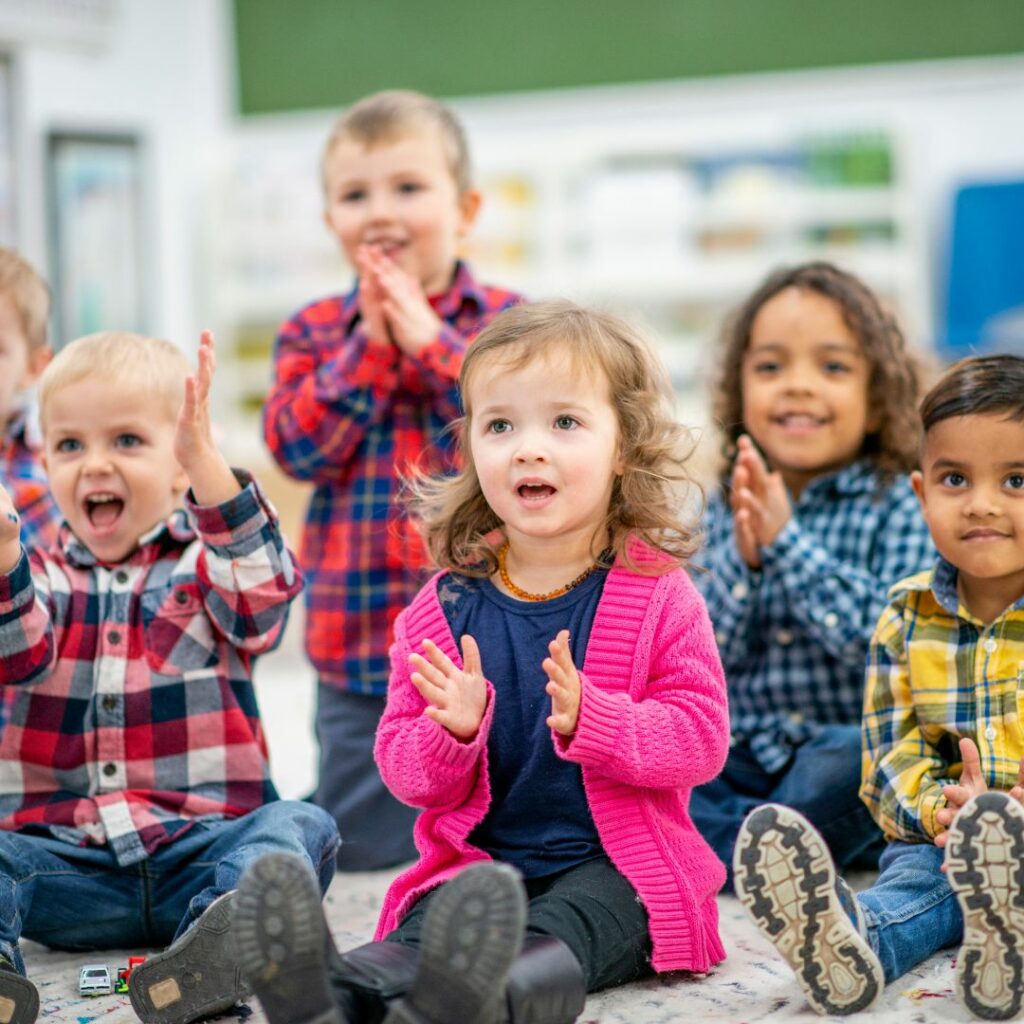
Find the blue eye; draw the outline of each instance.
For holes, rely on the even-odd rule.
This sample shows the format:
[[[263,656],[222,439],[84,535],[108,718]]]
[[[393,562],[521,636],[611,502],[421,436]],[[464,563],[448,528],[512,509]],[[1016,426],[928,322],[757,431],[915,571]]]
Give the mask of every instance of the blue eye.
[[[851,372],[851,367],[844,363],[836,361],[830,361],[825,364],[825,371],[830,374],[840,375]]]
[[[486,428],[487,432],[495,434],[501,434],[506,433],[512,430],[512,425],[507,419],[495,419],[488,423]]]
[[[577,419],[569,415],[561,415],[556,418],[555,425],[559,430],[571,430],[576,428],[579,424]]]
[[[81,444],[77,439],[69,438],[64,438],[59,441],[55,447],[58,452],[68,453],[80,450]]]
[[[116,442],[119,448],[133,448],[141,446],[143,443],[142,439],[136,434],[132,433],[123,433],[118,436]]]

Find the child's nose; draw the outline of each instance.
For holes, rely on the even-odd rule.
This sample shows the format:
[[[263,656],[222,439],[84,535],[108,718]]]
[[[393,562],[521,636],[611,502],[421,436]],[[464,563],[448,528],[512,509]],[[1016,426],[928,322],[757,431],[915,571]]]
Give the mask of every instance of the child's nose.
[[[92,474],[105,474],[110,472],[112,468],[112,464],[108,455],[101,451],[92,450],[87,452],[83,461],[84,467],[84,472]]]
[[[516,460],[521,463],[547,461],[548,456],[546,448],[538,437],[524,434],[520,436],[520,442],[516,452]]]
[[[969,493],[968,499],[964,507],[965,514],[970,517],[982,517],[1000,515],[999,493],[989,488],[976,486]]]
[[[371,221],[391,220],[394,213],[394,202],[388,190],[377,190],[370,193],[368,204],[368,214]]]

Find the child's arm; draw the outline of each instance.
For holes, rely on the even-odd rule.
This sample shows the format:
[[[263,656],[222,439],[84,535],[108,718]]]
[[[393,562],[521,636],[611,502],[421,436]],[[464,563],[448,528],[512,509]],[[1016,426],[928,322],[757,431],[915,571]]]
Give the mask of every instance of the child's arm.
[[[870,646],[862,723],[863,773],[860,795],[879,826],[890,839],[918,842],[923,838],[932,841],[944,829],[936,815],[947,803],[942,787],[952,782],[951,765],[927,739],[919,721],[907,663],[902,606],[895,602],[882,614]]]
[[[278,464],[291,477],[321,484],[343,479],[369,428],[386,420],[391,411],[398,378],[399,351],[390,340],[372,338],[364,330],[358,330],[350,337],[341,339],[337,301],[315,305],[284,325],[276,341],[274,355],[274,380],[266,400],[263,420],[265,441]],[[330,342],[324,340],[324,333],[330,333]]]
[[[20,542],[19,518],[7,491],[0,485],[0,684],[27,684],[44,677],[52,667],[56,652],[56,646],[49,605],[49,596],[44,585],[38,592],[30,568],[29,559]]]
[[[262,499],[253,483],[243,488],[213,441],[209,412],[209,397],[215,366],[213,335],[206,331],[201,335],[198,374],[187,379],[185,398],[177,424],[173,451],[191,483],[190,507],[204,545],[196,564],[196,578],[206,611],[225,637],[235,646],[254,654],[273,649],[285,627],[290,601],[301,591],[302,581],[283,543],[273,511]]]
[[[454,647],[447,651],[427,641],[423,644],[430,661],[413,652],[407,631],[408,609],[395,620],[395,640],[390,653],[392,670],[386,707],[378,728],[374,753],[383,781],[398,800],[422,808],[460,804],[468,797],[476,781],[493,714],[493,690],[483,677],[476,645],[472,638],[463,638],[463,670]],[[440,704],[450,707],[456,702],[462,709],[458,716],[465,738],[459,739],[437,719],[446,717]],[[433,686],[451,691],[464,690],[452,704],[436,693],[429,702],[421,691]],[[474,733],[469,734],[470,717],[480,716]],[[421,675],[418,685],[412,678]]]
[[[653,639],[642,698],[637,700],[628,692],[607,690],[592,684],[582,671],[578,721],[571,737],[555,733],[556,753],[620,782],[639,787],[672,789],[697,785],[712,780],[723,768],[729,747],[730,733],[724,677],[706,609],[683,572],[672,572],[658,581],[662,599],[655,622],[645,623]]]

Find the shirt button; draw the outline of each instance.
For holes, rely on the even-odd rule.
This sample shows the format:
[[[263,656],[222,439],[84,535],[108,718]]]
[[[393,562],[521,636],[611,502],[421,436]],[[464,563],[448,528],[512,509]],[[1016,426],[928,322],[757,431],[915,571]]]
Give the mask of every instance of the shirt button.
[[[782,646],[787,646],[793,642],[794,637],[791,631],[784,629],[780,629],[776,634],[776,642]]]
[[[115,581],[120,584],[125,584],[128,580],[128,573],[123,570],[119,570],[115,572]]]
[[[174,599],[179,605],[185,604],[188,600],[188,594],[183,590],[179,590],[175,592]]]
[[[983,645],[985,651],[990,654],[994,653],[997,647],[997,642],[994,637],[989,636],[985,641]]]
[[[103,774],[109,777],[115,775],[117,771],[117,766],[113,763],[108,763],[103,766]]]
[[[108,694],[103,697],[102,705],[105,710],[112,711],[117,707],[117,697],[111,694]]]
[[[725,644],[727,639],[726,634],[722,631],[718,631],[715,633],[715,637],[717,644],[721,646]]]
[[[989,725],[985,731],[985,738],[991,742],[995,740],[997,733],[996,727]]]
[[[111,630],[108,634],[108,640],[110,644],[114,645],[118,645],[121,641],[121,633],[117,630]]]
[[[828,612],[823,618],[823,622],[826,628],[833,629],[839,624],[839,616],[834,612]]]
[[[804,715],[799,712],[794,712],[789,715],[790,721],[794,724],[799,725],[804,722]]]
[[[731,588],[731,593],[733,597],[739,600],[743,599],[748,595],[749,591],[747,584],[741,581],[734,584]]]

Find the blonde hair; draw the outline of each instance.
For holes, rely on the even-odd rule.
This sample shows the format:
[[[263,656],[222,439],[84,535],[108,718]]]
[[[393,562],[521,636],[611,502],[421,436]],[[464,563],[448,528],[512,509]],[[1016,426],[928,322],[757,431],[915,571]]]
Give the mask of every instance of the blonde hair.
[[[41,376],[38,389],[40,420],[45,433],[48,407],[54,395],[67,386],[91,377],[101,377],[113,391],[131,389],[153,396],[171,418],[176,417],[183,401],[185,380],[192,372],[192,368],[180,349],[170,342],[129,332],[105,331],[82,337],[68,344],[54,357]]]
[[[325,144],[321,161],[321,177],[326,187],[328,160],[336,145],[343,140],[352,140],[371,148],[383,142],[393,142],[405,136],[434,129],[438,134],[460,196],[472,187],[470,156],[464,128],[451,109],[438,100],[418,92],[403,90],[388,90],[365,97],[347,110],[336,122]]]
[[[14,250],[0,247],[0,294],[10,295],[30,350],[42,349],[47,343],[47,323],[50,311],[51,295],[48,285],[32,266]]]
[[[602,372],[608,383],[610,401],[616,413],[623,473],[616,478],[605,523],[612,552],[636,570],[627,546],[633,536],[668,556],[646,571],[661,572],[684,562],[697,547],[697,527],[681,517],[687,491],[703,495],[684,467],[694,447],[689,431],[675,421],[671,409],[671,391],[665,370],[639,334],[623,320],[611,314],[585,309],[563,299],[513,307],[499,315],[468,347],[458,382],[466,415],[453,426],[463,461],[461,471],[450,477],[418,477],[410,482],[413,506],[432,557],[438,565],[468,575],[491,575],[497,568],[496,554],[487,536],[502,525],[484,498],[468,441],[473,417],[472,386],[475,378],[498,365],[513,371],[557,351],[567,354],[575,370],[586,373]]]

